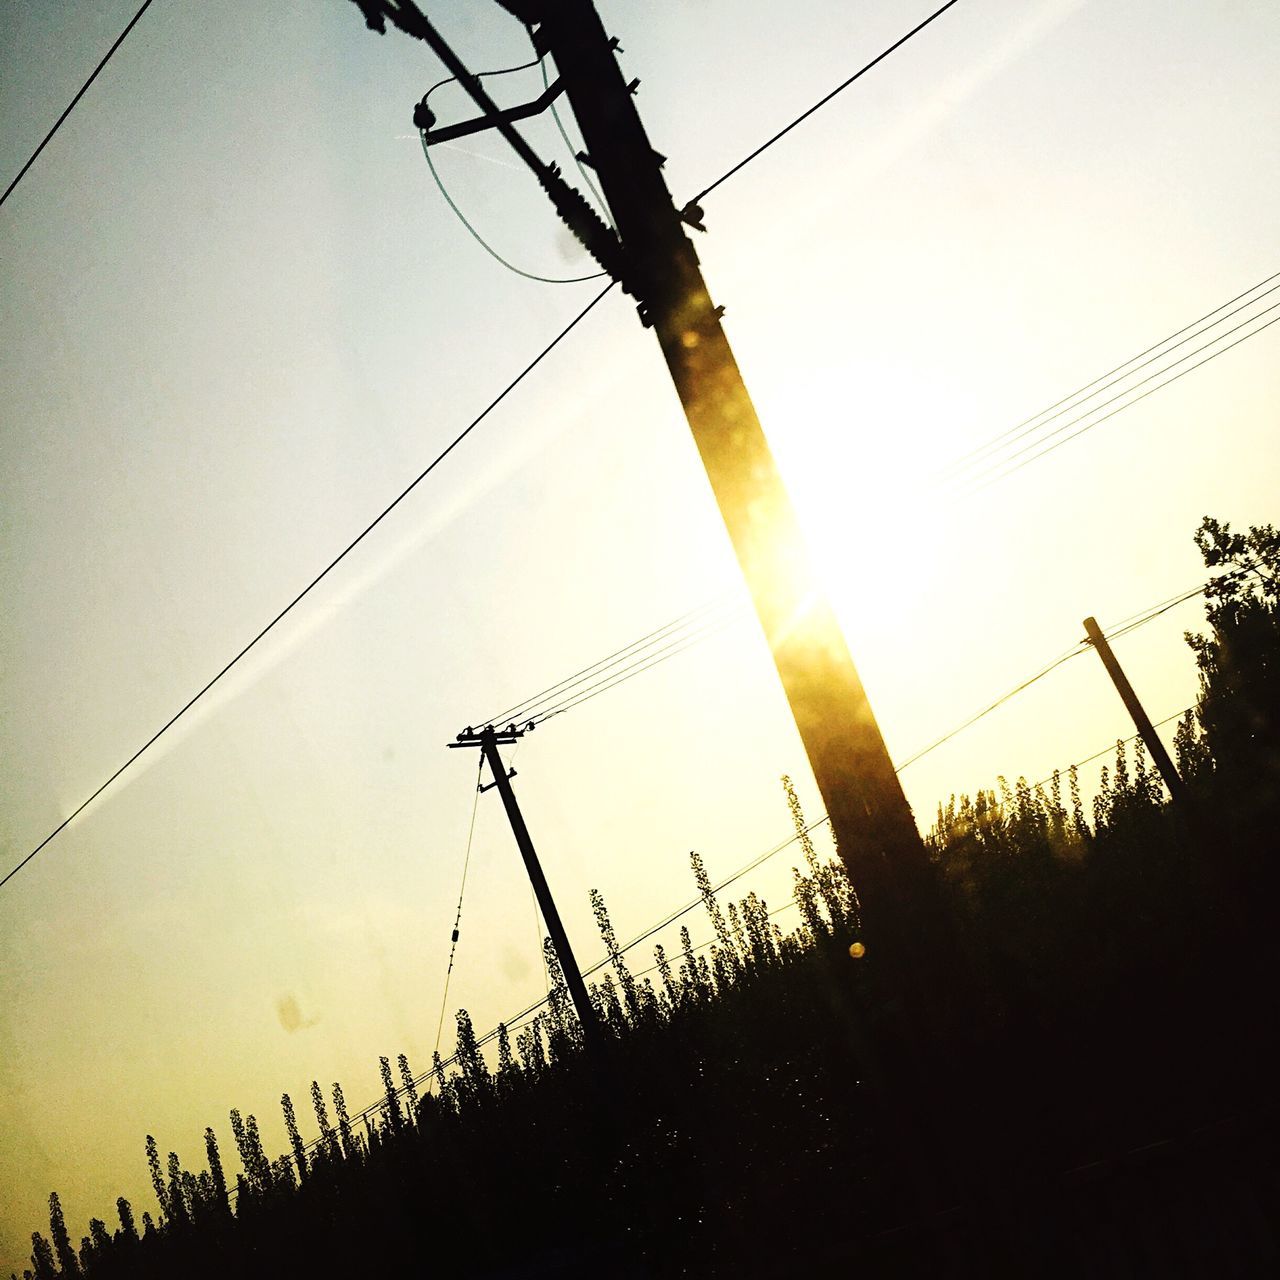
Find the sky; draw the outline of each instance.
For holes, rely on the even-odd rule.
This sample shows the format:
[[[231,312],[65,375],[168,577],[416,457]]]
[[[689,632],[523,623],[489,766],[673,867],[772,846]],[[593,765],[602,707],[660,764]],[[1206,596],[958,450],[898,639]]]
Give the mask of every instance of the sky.
[[[945,465],[1278,270],[1275,64],[1280,11],[1265,0],[965,0],[708,197],[699,256],[894,759],[911,756],[1077,643],[1086,614],[1113,623],[1204,580],[1191,535],[1205,513],[1244,527],[1280,517],[1279,324],[1001,482],[973,493],[935,483]],[[284,1148],[278,1096],[340,1079],[354,1107],[375,1098],[379,1054],[430,1065],[474,791],[476,757],[444,746],[467,723],[540,690],[738,584],[731,553],[653,336],[617,289],[259,648],[0,892],[0,1274],[21,1269],[54,1188],[77,1237],[122,1194],[148,1208],[144,1135],[197,1166],[207,1123],[230,1145],[229,1107],[258,1115],[270,1147]],[[599,283],[545,285],[511,274],[473,242],[433,186],[409,113],[441,67],[407,36],[371,34],[350,3],[155,3],[0,212],[0,846],[6,871],[48,834],[381,510],[598,291]],[[780,775],[791,775],[812,818],[822,807],[759,633],[746,621],[539,729],[519,746],[516,789],[580,961],[599,958],[587,891],[601,889],[624,940],[691,898],[690,848],[718,880],[791,834]],[[675,198],[681,204],[929,13],[917,0],[651,0],[601,5]],[[1133,731],[1098,662],[1082,655],[901,774],[922,826],[945,796],[1067,766]],[[449,1009],[467,1007],[481,1031],[543,994],[538,922],[498,798],[480,796]],[[2,3],[0,177],[14,175],[136,8],[131,2]],[[504,257],[539,276],[583,276],[593,269],[500,140],[481,134],[434,153],[449,192]],[[1117,641],[1117,653],[1155,720],[1195,701],[1192,603]],[[428,11],[475,70],[528,61],[524,31],[495,5],[438,0]],[[778,856],[743,883],[779,906],[790,897],[790,858]],[[552,121],[526,126],[533,146],[575,173]],[[532,70],[488,82],[504,105],[541,91]],[[443,122],[472,114],[453,86],[431,99]]]

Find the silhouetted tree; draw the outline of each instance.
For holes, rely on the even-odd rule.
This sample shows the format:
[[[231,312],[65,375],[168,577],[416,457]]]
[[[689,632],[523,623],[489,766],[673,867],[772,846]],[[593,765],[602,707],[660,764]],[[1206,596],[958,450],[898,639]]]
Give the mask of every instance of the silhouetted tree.
[[[215,1133],[211,1127],[205,1129],[205,1144],[215,1208],[222,1214],[229,1210],[228,1188]]]
[[[635,982],[622,956],[622,950],[615,933],[602,895],[595,889],[590,889],[590,900],[597,925],[611,962],[623,989],[628,1014],[634,1018],[638,1012],[638,1007]]]
[[[57,1192],[52,1192],[49,1197],[49,1208],[51,1237],[58,1261],[64,1276],[78,1276],[80,1272],[76,1255],[68,1232],[59,1198]]]
[[[343,1092],[339,1083],[335,1081],[332,1086],[332,1091],[336,1114],[339,1122],[339,1131],[342,1150],[345,1159],[352,1159],[356,1153],[356,1140],[348,1113]]]
[[[159,1207],[162,1220],[168,1219],[170,1215],[169,1196],[162,1169],[156,1139],[149,1133],[146,1137],[146,1152],[148,1167],[153,1188]]]
[[[121,1231],[126,1241],[135,1242],[139,1239],[131,1204],[125,1197],[121,1196],[116,1201],[117,1211],[121,1225]]]
[[[57,1280],[58,1271],[53,1249],[47,1240],[38,1232],[33,1232],[32,1237],[32,1261],[36,1280]]]
[[[298,1130],[295,1112],[290,1096],[285,1092],[280,1099],[286,1128],[299,1181],[305,1180],[307,1165],[304,1145]]]
[[[389,1058],[382,1056],[379,1060],[384,1092],[384,1110],[388,1126],[394,1131],[401,1127],[403,1120],[399,1098],[393,1080]]]
[[[1194,538],[1207,567],[1226,570],[1206,590],[1207,619],[1213,631],[1208,637],[1187,633],[1200,673],[1199,715],[1211,754],[1227,770],[1261,771],[1266,785],[1275,786],[1280,779],[1280,532],[1270,526],[1253,526],[1244,534],[1232,532],[1229,524],[1205,516]]]
[[[400,1053],[398,1057],[398,1065],[405,1095],[408,1101],[407,1112],[410,1123],[416,1123],[419,1101],[416,1086],[406,1053]]]

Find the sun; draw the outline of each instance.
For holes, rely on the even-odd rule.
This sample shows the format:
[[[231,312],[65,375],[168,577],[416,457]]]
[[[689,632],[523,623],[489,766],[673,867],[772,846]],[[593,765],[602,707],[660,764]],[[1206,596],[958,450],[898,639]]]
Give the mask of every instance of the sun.
[[[949,515],[935,476],[952,451],[947,448],[948,408],[916,371],[879,365],[810,372],[787,388],[782,412],[775,400],[765,425],[780,471],[793,502],[821,585],[841,618],[855,622],[872,608],[879,613],[910,608],[938,582],[940,541],[945,535]]]

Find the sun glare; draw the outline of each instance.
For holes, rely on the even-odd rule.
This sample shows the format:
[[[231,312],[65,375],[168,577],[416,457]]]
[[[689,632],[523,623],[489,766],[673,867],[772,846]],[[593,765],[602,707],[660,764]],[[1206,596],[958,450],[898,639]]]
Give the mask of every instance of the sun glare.
[[[832,370],[820,378],[811,377],[790,390],[786,414],[766,424],[779,465],[798,512],[821,581],[838,613],[849,619],[865,613],[868,599],[875,599],[877,609],[901,609],[927,592],[936,571],[937,547],[947,524],[934,474],[946,455],[947,406],[931,395],[915,373],[882,368],[870,371]]]

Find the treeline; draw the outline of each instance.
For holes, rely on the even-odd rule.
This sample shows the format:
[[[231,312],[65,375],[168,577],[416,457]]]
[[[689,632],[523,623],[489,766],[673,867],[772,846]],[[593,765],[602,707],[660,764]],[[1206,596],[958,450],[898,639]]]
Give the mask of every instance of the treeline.
[[[787,931],[756,894],[721,904],[696,853],[690,863],[715,939],[697,950],[686,927],[675,955],[655,946],[651,970],[632,972],[599,893],[591,901],[612,966],[591,991],[606,1043],[587,1053],[553,950],[546,948],[553,989],[545,1008],[519,1028],[500,1027],[488,1060],[465,1011],[458,1012],[456,1056],[419,1078],[405,1057],[380,1062],[385,1098],[378,1113],[353,1124],[339,1085],[309,1091],[317,1139],[305,1144],[292,1099],[281,1098],[291,1150],[270,1158],[253,1116],[229,1115],[240,1171],[229,1176],[212,1128],[198,1172],[146,1139],[156,1205],[140,1221],[122,1198],[115,1228],[96,1218],[76,1247],[53,1195],[48,1236],[33,1235],[33,1277],[335,1275],[450,1268],[467,1275],[771,1275],[801,1264],[852,1263],[875,1275],[942,1268],[949,1274],[1094,1274],[1104,1256],[1138,1258],[1132,1275],[1158,1268],[1244,1274],[1276,1258],[1280,1197],[1272,1081],[1280,1062],[1272,931],[1280,805],[1280,536],[1267,527],[1241,535],[1207,518],[1196,536],[1208,566],[1230,570],[1208,594],[1209,635],[1188,637],[1201,673],[1201,702],[1177,729],[1176,760],[1194,803],[1175,811],[1140,747],[1121,743],[1086,811],[1074,771],[1034,787],[1023,780],[941,805],[927,844],[949,917],[963,1002],[922,1025],[912,995],[861,949],[858,899],[840,863],[819,859],[793,789],[785,786],[803,860],[792,872],[799,923]]]

